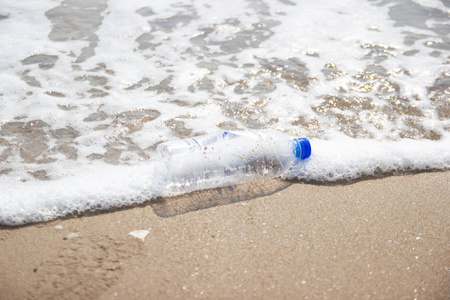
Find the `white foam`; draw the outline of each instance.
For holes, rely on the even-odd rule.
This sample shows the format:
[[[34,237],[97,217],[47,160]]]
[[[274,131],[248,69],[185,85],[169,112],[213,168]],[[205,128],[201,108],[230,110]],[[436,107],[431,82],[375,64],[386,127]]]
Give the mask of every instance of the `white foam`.
[[[440,29],[448,25],[448,8],[436,0],[390,1],[339,1],[332,4],[324,0],[295,2],[270,0],[260,1],[197,1],[182,6],[176,1],[109,1],[101,15],[103,19],[94,32],[98,40],[92,50],[95,54],[84,62],[76,63],[77,58],[91,43],[85,39],[54,42],[47,37],[54,25],[45,15],[47,11],[63,5],[64,1],[51,2],[38,0],[33,6],[8,0],[0,8],[0,29],[0,126],[10,122],[27,122],[38,119],[47,124],[37,142],[28,132],[0,134],[0,223],[14,225],[47,220],[91,209],[105,209],[143,202],[163,195],[161,166],[152,161],[152,147],[162,141],[217,131],[225,124],[242,129],[271,127],[292,135],[311,138],[314,152],[309,160],[292,168],[284,177],[309,181],[336,181],[389,172],[449,168],[450,119],[439,116],[438,105],[445,110],[446,92],[442,92],[440,100],[432,99],[430,89],[448,70],[448,46]],[[415,7],[414,13],[423,12],[418,24],[411,22],[400,25],[390,15],[398,3]],[[138,127],[134,132],[119,113],[143,109],[157,111],[161,114],[149,122],[129,121]],[[22,64],[23,59],[40,54],[58,56],[52,69],[41,68],[38,64]],[[41,140],[47,149],[28,163],[21,152],[25,148],[33,150]],[[52,131],[72,127],[79,135],[71,140],[52,138]],[[341,107],[332,101],[327,103],[327,96],[335,96],[354,103]],[[106,113],[105,119],[89,122],[83,120],[96,111]],[[371,65],[386,70],[386,74],[378,76],[363,71]],[[68,158],[57,147],[73,147],[77,157]],[[323,70],[329,65],[335,65],[338,75],[330,79]],[[139,38],[144,34],[150,35],[148,48],[140,48]],[[135,12],[148,5],[155,14],[142,15]],[[150,89],[170,77],[166,90]],[[42,182],[31,174],[45,171]],[[121,152],[109,162],[106,157],[114,151]],[[371,108],[362,108],[361,99],[371,99],[367,103]],[[53,97],[51,92],[61,92],[66,97]],[[292,71],[282,71],[290,63],[294,64]],[[90,77],[99,77],[101,82],[90,82]],[[425,9],[433,9],[435,15],[430,17]],[[368,76],[365,81],[356,79],[360,75]],[[171,17],[182,21],[170,23]],[[101,98],[91,93],[105,93]]]
[[[170,195],[164,189],[164,166],[155,161],[137,166],[126,166],[104,167],[100,169],[90,168],[82,170],[68,178],[47,182],[30,182],[22,184],[12,184],[7,187],[3,186],[0,190],[0,223],[8,225],[19,225],[31,222],[45,221],[72,213],[80,213],[87,210],[107,209],[145,202],[160,196]],[[391,172],[439,169],[450,169],[450,140],[440,142],[405,140],[401,142],[383,142],[372,140],[343,137],[329,140],[311,140],[312,148],[312,154],[310,158],[297,164],[282,177],[289,179],[296,179],[308,181],[332,181],[345,180]]]
[[[93,167],[80,169],[65,178],[48,182],[30,182],[18,184],[11,180],[10,184],[3,185],[0,190],[0,222],[9,225],[18,225],[30,222],[44,221],[72,213],[80,213],[87,210],[107,209],[113,207],[119,207],[136,203],[141,203],[161,195],[163,181],[161,177],[163,173],[157,163],[148,164],[131,167],[124,166],[118,167],[105,166],[99,169]]]
[[[364,176],[371,176],[386,173],[409,171],[441,169],[450,168],[450,140],[440,142],[426,141],[404,140],[402,142],[380,141],[361,139],[353,139],[346,137],[341,138],[329,140],[312,140],[312,153],[311,158],[295,166],[285,174],[285,178],[312,181],[339,181],[355,179]]]
[[[411,1],[424,7],[426,7],[438,9],[445,12],[450,13],[450,11],[449,7],[444,5],[443,2],[444,1],[434,0],[413,0]]]

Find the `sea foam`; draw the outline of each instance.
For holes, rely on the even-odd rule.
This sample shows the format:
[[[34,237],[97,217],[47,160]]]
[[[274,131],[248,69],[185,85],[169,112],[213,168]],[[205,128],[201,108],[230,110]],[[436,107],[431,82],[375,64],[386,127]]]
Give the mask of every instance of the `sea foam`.
[[[297,180],[330,182],[404,171],[449,168],[450,113],[450,75],[448,65],[449,6],[438,0],[340,1],[330,5],[329,1],[288,1],[262,0],[198,1],[188,4],[171,1],[149,3],[145,1],[70,0],[36,1],[33,6],[10,0],[0,7],[0,139],[0,224],[16,225],[46,220],[72,213],[141,203],[165,195],[163,173],[153,151],[159,143],[222,130],[274,128],[295,137],[307,137],[312,141],[313,153],[310,159],[293,167],[284,177]]]
[[[74,213],[80,213],[87,210],[103,210],[131,205],[145,202],[160,196],[173,196],[165,190],[164,166],[158,161],[151,161],[134,166],[105,166],[101,168],[89,168],[81,169],[71,176],[49,182],[29,182],[18,185],[13,182],[7,187],[2,188],[0,202],[0,223],[8,225],[20,225],[24,223],[50,220],[56,217]],[[372,140],[361,140],[345,137],[341,139],[325,140],[311,140],[313,152],[309,159],[299,162],[283,175],[284,179],[320,182],[330,182],[350,180],[366,176],[371,176],[395,172],[444,169],[450,168],[450,141],[440,142],[405,140],[401,142],[380,142]]]

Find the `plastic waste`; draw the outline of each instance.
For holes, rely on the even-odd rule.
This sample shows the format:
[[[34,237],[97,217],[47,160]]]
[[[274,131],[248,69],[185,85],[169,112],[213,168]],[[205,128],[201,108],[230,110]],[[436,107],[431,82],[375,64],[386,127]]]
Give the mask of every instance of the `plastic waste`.
[[[311,144],[306,138],[291,138],[285,134],[275,130],[266,129],[264,130],[232,131],[223,131],[211,134],[199,136],[187,139],[171,141],[160,144],[156,149],[165,166],[166,174],[166,190],[172,194],[177,194],[212,188],[235,185],[252,181],[277,177],[281,175],[299,160],[308,158],[311,154]]]

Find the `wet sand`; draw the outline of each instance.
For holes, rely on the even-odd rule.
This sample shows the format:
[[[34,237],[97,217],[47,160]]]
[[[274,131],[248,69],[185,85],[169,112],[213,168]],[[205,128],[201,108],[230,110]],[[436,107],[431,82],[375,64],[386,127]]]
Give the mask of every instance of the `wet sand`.
[[[156,204],[88,216],[74,217],[12,229],[2,227],[0,231],[0,299],[162,299],[183,298],[266,299],[280,298],[289,299],[450,299],[450,172],[425,173],[366,180],[344,185],[281,184],[281,189],[271,195],[245,200],[259,195],[252,193],[223,205],[214,201],[214,195],[205,198],[212,204],[183,211],[183,199],[160,201]],[[143,241],[128,233],[139,230],[147,230],[148,234]]]

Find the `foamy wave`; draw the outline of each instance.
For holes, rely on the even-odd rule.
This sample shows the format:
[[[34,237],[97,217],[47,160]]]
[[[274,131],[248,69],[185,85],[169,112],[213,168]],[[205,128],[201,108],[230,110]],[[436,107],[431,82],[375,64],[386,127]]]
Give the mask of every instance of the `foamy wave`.
[[[404,140],[400,142],[379,141],[344,138],[329,141],[319,140],[312,141],[313,147],[313,154],[309,160],[295,166],[284,175],[284,178],[311,181],[319,181],[330,182],[350,180],[359,178],[363,176],[369,176],[388,174],[395,172],[446,169],[450,169],[450,141],[448,140],[442,142],[426,141]]]
[[[0,224],[15,226],[32,222],[44,221],[74,213],[79,213],[89,210],[101,210],[126,206],[149,201],[159,196],[171,196],[165,189],[164,166],[157,161],[153,161],[137,166],[119,166],[113,167],[80,169],[70,177],[50,182],[30,182],[19,185],[13,183],[8,187],[0,188]],[[287,179],[294,179],[306,181],[333,181],[354,179],[363,176],[379,175],[384,173],[433,169],[450,169],[450,144],[449,140],[442,142],[405,140],[401,142],[381,142],[370,140],[360,140],[348,138],[343,139],[327,141],[321,140],[311,140],[313,153],[309,159],[298,163],[286,173],[283,177]]]
[[[130,189],[131,181],[121,180],[121,173],[152,165],[153,151],[158,143],[221,130],[273,128],[295,136],[306,136],[314,141],[313,155],[307,164],[295,167],[286,177],[307,180],[335,181],[383,172],[448,168],[448,142],[450,138],[450,74],[448,70],[449,42],[449,10],[442,2],[433,0],[377,1],[339,1],[330,6],[329,1],[285,1],[265,0],[197,1],[187,4],[171,1],[149,3],[145,1],[67,0],[52,2],[38,0],[33,6],[11,0],[3,2],[0,8],[0,53],[0,164],[1,220],[10,224],[42,220],[93,207],[105,208],[133,203],[162,194],[155,182],[143,183],[150,190]],[[144,168],[137,174],[153,176],[152,167]],[[113,184],[101,179],[105,173]]]

